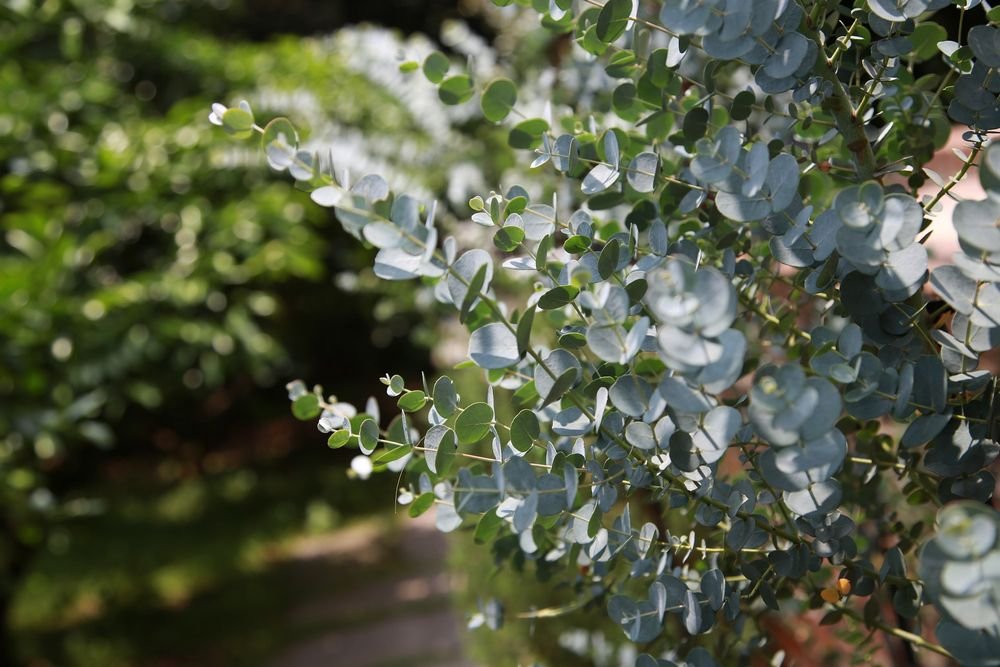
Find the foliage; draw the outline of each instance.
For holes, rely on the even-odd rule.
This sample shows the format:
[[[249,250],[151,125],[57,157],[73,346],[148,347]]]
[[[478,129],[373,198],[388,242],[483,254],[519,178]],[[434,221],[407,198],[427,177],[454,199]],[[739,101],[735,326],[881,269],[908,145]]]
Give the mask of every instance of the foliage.
[[[362,268],[371,254],[359,247],[338,248],[324,240],[332,234],[325,212],[293,202],[291,185],[270,181],[256,154],[238,150],[203,123],[200,112],[207,95],[235,89],[274,113],[288,113],[341,154],[357,153],[358,136],[371,132],[399,136],[390,153],[422,157],[393,167],[376,148],[366,151],[364,165],[387,173],[394,184],[424,192],[441,190],[449,170],[477,152],[471,146],[459,156],[434,149],[430,136],[446,136],[458,148],[468,143],[457,126],[463,117],[437,112],[436,92],[410,94],[383,78],[375,53],[401,47],[430,52],[426,38],[403,41],[381,29],[348,30],[326,41],[285,39],[268,45],[226,43],[164,17],[164,3],[141,2],[127,11],[114,3],[82,1],[74,3],[12,3],[0,10],[0,222],[0,491],[5,514],[0,521],[0,600],[8,597],[8,566],[20,558],[14,545],[42,545],[50,517],[63,513],[62,501],[100,451],[134,435],[121,425],[175,410],[184,414],[191,402],[238,383],[264,387],[290,370],[290,294],[324,278],[329,266]],[[380,319],[387,322],[405,306],[399,299],[379,302]],[[346,287],[392,295],[363,274]],[[303,90],[333,80],[337,87],[314,93]],[[184,3],[172,3],[176,11],[191,9]]]
[[[508,124],[510,146],[535,150],[534,168],[554,169],[562,183],[526,183],[471,199],[472,222],[490,230],[493,244],[464,250],[435,215],[437,203],[394,192],[378,174],[351,181],[335,171],[330,158],[304,149],[284,118],[258,125],[249,106],[214,106],[210,120],[234,135],[260,134],[270,166],[289,173],[318,205],[333,208],[348,234],[378,249],[373,270],[382,280],[420,280],[470,331],[466,365],[482,368],[488,389],[458,393],[450,376],[411,387],[398,375],[382,379],[401,411],[383,428],[378,412],[329,401],[319,387],[288,385],[297,417],[317,420],[331,447],[358,447],[354,472],[404,471],[400,500],[415,515],[433,508],[442,532],[466,528],[501,561],[551,578],[571,601],[547,609],[503,609],[501,600],[483,601],[472,625],[499,626],[504,618],[537,622],[579,606],[600,606],[638,655],[636,666],[731,664],[777,648],[768,642],[765,612],[825,608],[824,624],[840,624],[859,661],[872,658],[874,630],[972,665],[997,664],[1000,611],[997,601],[997,517],[992,508],[996,384],[986,354],[1000,336],[1000,148],[985,146],[1000,122],[994,66],[1000,65],[1000,15],[977,2],[959,3],[962,20],[975,23],[966,44],[946,40],[934,16],[947,2],[867,0],[850,9],[827,2],[611,1],[601,3],[525,2],[551,32],[572,36],[577,67],[590,71],[534,118],[518,110],[529,96],[501,70],[488,81],[436,54],[401,64],[402,71],[423,73],[445,104],[479,106],[487,119]],[[931,272],[926,242],[940,203],[977,162],[986,200],[961,202],[954,212],[960,252]],[[969,126],[961,171],[948,181],[922,168],[949,134],[950,118]],[[941,60],[946,73],[918,75],[923,63]],[[938,530],[929,536],[926,524],[939,504]],[[933,631],[928,604],[942,617]]]
[[[244,182],[242,174],[218,170],[203,158],[213,138],[192,118],[200,100],[178,100],[165,115],[155,105],[185,92],[167,89],[168,82],[186,79],[199,88],[221,75],[222,57],[218,45],[202,42],[189,60],[156,64],[178,72],[158,79],[146,62],[130,56],[144,46],[156,53],[190,45],[188,35],[160,31],[96,3],[81,10],[48,6],[4,23],[0,152],[6,170],[2,180],[4,245],[0,255],[0,339],[3,448],[0,463],[8,539],[36,545],[44,536],[44,513],[58,508],[60,492],[49,479],[88,442],[103,448],[113,445],[116,424],[127,410],[155,410],[179,396],[214,387],[245,372],[264,383],[283,356],[263,322],[278,310],[273,285],[292,278],[316,279],[323,271],[311,225],[288,226],[289,215],[300,220],[305,212],[289,205],[287,188],[251,177],[255,192],[249,199],[222,194]]]
[[[189,487],[220,472],[262,474],[272,456],[302,460],[301,440],[275,434],[275,379],[316,364],[362,378],[389,358],[402,373],[424,364],[423,352],[398,343],[429,338],[408,285],[381,283],[371,273],[371,251],[348,242],[327,211],[295,202],[292,185],[272,180],[259,154],[236,147],[205,124],[201,110],[213,96],[236,91],[261,108],[311,128],[304,140],[331,146],[357,168],[381,171],[394,186],[424,194],[449,188],[462,205],[484,180],[499,178],[510,152],[468,139],[483,126],[470,111],[441,109],[437,93],[387,67],[400,47],[419,54],[431,52],[429,39],[403,38],[381,28],[353,28],[324,39],[283,38],[265,43],[232,43],[204,32],[205,13],[219,13],[201,0],[116,2],[76,0],[44,3],[0,2],[0,346],[0,663],[47,659],[57,665],[133,663],[186,648],[165,638],[197,615],[165,611],[190,592],[224,583],[239,562],[244,524],[236,520],[202,540],[194,522],[175,526],[137,514],[120,489],[140,476],[139,490],[167,482]],[[256,506],[237,518],[256,517],[253,549],[301,527],[291,507],[336,497],[343,475],[319,489],[294,468],[300,496],[283,492],[275,517]],[[342,361],[334,350],[371,342],[381,353]],[[223,501],[218,494],[201,494],[189,505],[211,515]],[[157,587],[159,571],[182,572],[168,596]],[[471,164],[488,151],[494,157],[481,172]],[[343,396],[365,395],[354,383],[339,388]],[[263,654],[259,644],[242,646],[240,655]],[[356,503],[337,509],[347,515],[368,509]],[[378,134],[393,141],[363,143],[363,136]],[[313,309],[321,296],[332,308]]]

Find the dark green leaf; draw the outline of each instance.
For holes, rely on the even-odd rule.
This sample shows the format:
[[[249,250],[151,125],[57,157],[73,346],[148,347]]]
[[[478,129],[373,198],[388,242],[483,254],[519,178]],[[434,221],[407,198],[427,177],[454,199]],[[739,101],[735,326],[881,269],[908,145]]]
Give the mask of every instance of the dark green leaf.
[[[535,146],[540,141],[542,136],[549,128],[548,124],[544,119],[535,118],[533,119],[528,119],[517,124],[510,132],[508,138],[508,143],[512,148],[529,149]]]
[[[347,444],[351,438],[351,432],[347,429],[343,429],[332,432],[328,439],[328,446],[332,449],[340,448]]]
[[[524,230],[520,228],[511,226],[501,228],[494,236],[493,242],[496,247],[505,252],[511,252],[517,249],[525,238]]]
[[[510,432],[511,444],[521,452],[526,452],[532,447],[534,442],[540,435],[540,426],[537,418],[534,412],[530,410],[521,410],[514,418],[511,423]]]
[[[538,300],[538,307],[543,310],[551,310],[560,308],[572,302],[579,293],[579,289],[572,286],[558,286],[544,293]]]
[[[474,540],[476,544],[486,544],[492,541],[499,531],[504,521],[496,512],[487,512],[482,516],[478,522],[474,532]]]
[[[616,51],[609,59],[605,70],[608,75],[613,78],[629,78],[636,69],[636,57],[634,51],[630,50]]]
[[[493,409],[487,403],[479,402],[470,405],[458,416],[455,426],[455,431],[459,444],[472,444],[481,440],[489,433],[494,417]]]
[[[627,284],[625,288],[632,303],[639,303],[645,295],[648,288],[648,282],[643,278],[639,278]]]
[[[540,398],[534,381],[529,381],[514,392],[513,396],[514,402],[516,406],[530,405],[534,403]]]
[[[313,419],[319,416],[321,410],[318,397],[314,394],[306,394],[296,399],[292,404],[292,410],[293,414],[297,419],[305,421]]]
[[[374,420],[370,419],[366,419],[361,425],[359,429],[359,445],[363,453],[369,454],[377,447],[380,434],[378,426]]]
[[[409,517],[415,518],[426,512],[434,503],[435,497],[433,492],[427,492],[418,496],[411,504],[408,510]]]
[[[938,43],[947,39],[947,32],[942,26],[932,22],[926,22],[917,26],[909,37],[915,49],[913,55],[918,62],[928,60],[936,56],[938,52],[937,45]]]
[[[527,197],[523,196],[515,196],[508,200],[504,208],[504,217],[506,217],[513,213],[520,213],[524,211],[527,205],[528,201]]]
[[[448,77],[440,83],[438,91],[441,101],[449,105],[456,105],[461,104],[469,100],[473,96],[474,88],[470,77],[463,74]]]
[[[536,309],[536,305],[532,305],[527,309],[518,322],[516,332],[517,343],[519,354],[523,356],[529,348],[530,344],[530,335]]]
[[[459,315],[460,322],[465,322],[473,305],[479,297],[484,284],[489,266],[484,263],[478,270],[470,282],[464,298],[461,305]]]
[[[505,119],[517,101],[517,86],[509,79],[501,78],[491,82],[483,92],[481,100],[481,107],[484,115],[489,121],[499,122]]]
[[[406,412],[416,412],[423,408],[427,401],[427,398],[423,391],[408,391],[399,398],[397,402],[397,407]]]
[[[434,403],[434,408],[441,417],[448,419],[455,412],[458,401],[458,397],[452,380],[447,376],[441,376],[435,383],[432,392],[432,396]]]
[[[620,257],[620,251],[621,243],[616,239],[612,239],[604,247],[599,257],[598,268],[599,273],[602,279],[608,279],[617,269]]]
[[[608,0],[601,9],[596,26],[596,35],[602,42],[611,43],[624,33],[632,8],[632,0]]]
[[[590,238],[584,236],[576,235],[568,238],[564,245],[564,249],[571,254],[580,254],[586,252],[590,248],[592,241]]]
[[[552,385],[550,390],[543,400],[543,404],[547,405],[561,398],[565,393],[571,389],[576,382],[579,371],[575,368],[570,368],[558,376]]]
[[[448,58],[442,53],[437,50],[428,55],[423,64],[423,73],[428,80],[436,84],[441,83],[449,69],[450,65]]]
[[[244,109],[236,107],[227,109],[222,116],[223,127],[226,132],[237,139],[249,138],[253,134],[254,118],[252,114]]]
[[[819,623],[821,625],[833,625],[838,623],[842,620],[843,616],[843,612],[839,610],[834,610],[825,614],[822,618]]]
[[[430,427],[424,437],[424,451],[428,469],[439,476],[445,476],[449,474],[457,452],[455,433],[445,425],[441,424]]]
[[[559,346],[568,349],[577,349],[583,347],[587,344],[587,340],[585,334],[576,331],[572,331],[567,333],[560,335],[558,341]]]
[[[730,109],[730,117],[736,121],[742,121],[749,117],[752,111],[752,106],[756,103],[756,98],[753,92],[744,90],[740,92],[734,97],[732,105]]]
[[[552,247],[553,243],[551,233],[541,239],[537,248],[535,260],[536,270],[540,272],[545,272],[547,267],[547,256],[549,251]]]
[[[707,130],[709,118],[709,114],[707,110],[701,107],[695,107],[686,114],[683,121],[682,130],[685,140],[692,142],[704,136]]]
[[[372,457],[372,463],[376,465],[386,464],[404,457],[412,451],[412,447],[408,445],[402,446],[389,446],[376,455]]]

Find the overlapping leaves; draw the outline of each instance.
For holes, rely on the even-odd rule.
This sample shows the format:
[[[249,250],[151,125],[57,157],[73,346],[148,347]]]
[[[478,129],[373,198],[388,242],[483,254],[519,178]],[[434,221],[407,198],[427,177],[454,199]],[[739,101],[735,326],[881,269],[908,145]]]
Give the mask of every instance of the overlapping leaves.
[[[470,329],[469,358],[491,384],[484,401],[469,402],[435,386],[425,434],[406,417],[387,440],[426,454],[411,493],[433,502],[442,531],[476,522],[477,540],[505,534],[524,558],[556,562],[569,555],[603,578],[620,569],[629,581],[598,594],[627,639],[644,644],[657,638],[672,613],[689,636],[709,631],[721,616],[733,622],[747,603],[778,609],[781,579],[799,579],[828,561],[847,568],[861,596],[892,578],[897,610],[916,613],[921,603],[917,583],[907,580],[900,550],[885,553],[883,571],[875,577],[844,498],[882,472],[913,476],[909,499],[990,499],[993,486],[986,466],[996,458],[989,371],[978,368],[979,355],[1000,340],[998,153],[986,151],[982,176],[989,198],[960,204],[955,219],[963,253],[930,280],[954,316],[930,332],[924,296],[929,257],[918,239],[927,222],[924,208],[903,185],[887,185],[862,155],[880,142],[862,128],[838,167],[852,176],[809,174],[817,151],[836,147],[836,131],[812,137],[793,103],[784,117],[770,98],[763,109],[794,122],[768,136],[752,123],[757,97],[744,90],[722,111],[709,85],[704,96],[684,95],[674,71],[693,42],[714,61],[742,61],[766,94],[787,92],[814,117],[850,101],[829,99],[844,82],[816,72],[835,63],[807,33],[813,27],[798,3],[665,0],[657,17],[669,35],[642,60],[628,49],[609,56],[606,74],[631,79],[613,93],[611,106],[630,127],[525,118],[511,129],[511,145],[538,147],[532,167],[549,163],[575,183],[567,206],[564,191],[540,204],[520,185],[474,200],[472,221],[490,229],[494,248],[459,251],[453,238],[439,242],[431,210],[370,180],[360,192],[342,189],[312,196],[337,208],[349,229],[380,249],[376,274],[391,278],[423,277]],[[939,3],[870,1],[865,15],[877,39],[860,56],[865,104],[889,100],[903,76],[897,58],[913,53],[914,20]],[[932,593],[945,609],[953,638],[974,627],[966,609],[996,604],[986,552],[954,557],[967,565],[934,568],[936,549],[947,553],[947,539],[940,536],[923,551],[940,585]],[[580,13],[577,41],[595,56],[612,51],[607,45],[640,40],[633,4],[616,0]],[[986,72],[999,57],[994,33],[977,28],[969,46],[978,62],[960,76],[955,101],[980,114],[967,122],[982,128],[994,102]],[[686,512],[720,542],[715,549],[649,523],[633,527],[628,497],[640,492]],[[499,78],[485,88],[481,107],[488,121],[503,121],[517,100],[517,90]],[[497,298],[492,285],[528,278],[531,296],[519,309]],[[508,425],[500,422],[493,391],[510,391],[518,410]],[[566,27],[574,20],[572,4],[555,2],[544,20]],[[424,72],[447,93],[447,62],[428,58]],[[426,387],[399,394],[404,416],[428,400]],[[788,310],[772,314],[764,282],[775,292],[789,286]],[[749,473],[732,483],[719,471],[738,459]],[[888,417],[901,423],[897,448],[880,429]],[[279,154],[304,177],[308,160],[294,151]],[[681,566],[694,554],[710,563],[700,576]],[[346,437],[371,440],[371,427],[348,425]],[[769,259],[803,270],[800,276],[781,276]],[[849,38],[823,48],[858,49]],[[741,573],[730,583],[719,564]],[[711,664],[693,650],[688,663]],[[886,60],[881,71],[872,64],[871,53]],[[646,655],[638,664],[665,664]],[[798,319],[814,319],[808,333]]]

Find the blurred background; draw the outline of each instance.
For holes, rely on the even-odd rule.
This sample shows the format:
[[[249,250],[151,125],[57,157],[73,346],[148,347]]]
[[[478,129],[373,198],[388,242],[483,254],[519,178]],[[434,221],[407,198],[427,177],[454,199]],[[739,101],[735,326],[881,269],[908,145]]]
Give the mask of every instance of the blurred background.
[[[372,170],[416,195],[443,197],[452,217],[467,217],[467,198],[496,186],[515,162],[503,131],[482,122],[472,107],[445,108],[423,77],[401,75],[398,64],[438,49],[482,67],[545,68],[554,49],[527,23],[480,0],[381,0],[367,3],[299,0],[0,0],[0,644],[0,665],[63,666],[208,665],[473,665],[500,648],[463,645],[460,630],[477,606],[477,585],[463,585],[456,562],[488,554],[448,553],[436,531],[394,516],[394,477],[361,481],[348,479],[349,452],[329,450],[314,426],[291,419],[284,384],[298,376],[358,405],[384,390],[377,378],[390,371],[418,383],[421,372],[455,362],[444,348],[433,360],[427,348],[442,326],[430,296],[411,284],[379,285],[371,272],[372,254],[342,232],[333,216],[267,169],[255,144],[232,141],[206,121],[210,103],[249,99],[260,120],[287,114],[303,129],[309,146],[326,146],[357,177]],[[510,652],[494,664],[515,664]]]

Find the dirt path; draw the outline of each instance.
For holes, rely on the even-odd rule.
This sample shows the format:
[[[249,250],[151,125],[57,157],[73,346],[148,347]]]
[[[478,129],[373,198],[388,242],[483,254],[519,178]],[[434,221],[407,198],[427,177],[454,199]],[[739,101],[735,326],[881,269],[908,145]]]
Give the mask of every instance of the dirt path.
[[[322,537],[305,540],[294,550],[292,557],[306,561],[328,561],[344,582],[344,593],[325,599],[313,600],[292,611],[287,619],[294,625],[318,630],[299,642],[285,648],[268,663],[274,667],[475,667],[462,656],[461,636],[464,621],[449,607],[450,581],[445,568],[447,545],[430,520],[403,520],[400,535],[388,548],[380,531],[362,526]],[[382,563],[392,575],[360,583],[351,574],[362,569],[378,568]]]
[[[440,665],[445,660],[457,667],[469,664],[461,662],[460,653],[461,649],[455,616],[448,610],[400,616],[343,632],[336,632],[304,643],[279,656],[272,664],[284,667],[302,667],[335,666],[368,667],[387,663]]]

